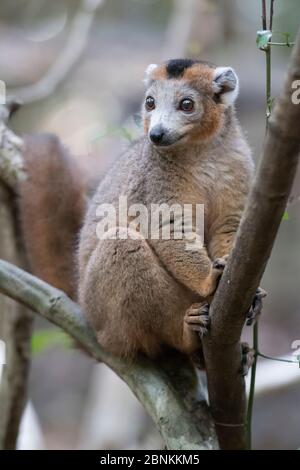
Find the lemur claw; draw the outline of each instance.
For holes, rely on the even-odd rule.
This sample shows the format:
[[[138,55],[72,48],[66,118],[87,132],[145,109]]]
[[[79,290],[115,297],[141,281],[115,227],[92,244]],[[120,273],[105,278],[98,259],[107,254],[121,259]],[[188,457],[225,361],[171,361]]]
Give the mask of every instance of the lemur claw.
[[[193,331],[198,332],[201,338],[207,334],[210,326],[209,308],[209,304],[207,302],[198,303],[192,304],[190,308],[186,312],[184,320],[188,327]]]
[[[263,303],[262,299],[267,296],[267,292],[261,288],[259,287],[256,292],[256,293],[252,302],[252,304],[247,314],[246,320],[246,324],[247,326],[251,326],[258,318],[261,313],[263,305]]]
[[[241,344],[242,348],[242,362],[240,371],[241,371],[242,376],[246,376],[248,373],[254,362],[255,356],[255,350],[249,347],[248,343],[243,343]]]

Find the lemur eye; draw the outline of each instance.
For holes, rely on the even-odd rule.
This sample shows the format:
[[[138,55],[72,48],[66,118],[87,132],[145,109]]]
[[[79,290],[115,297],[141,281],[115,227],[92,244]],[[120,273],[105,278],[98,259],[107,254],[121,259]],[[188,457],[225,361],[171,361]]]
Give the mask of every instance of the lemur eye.
[[[179,109],[185,112],[192,112],[194,109],[194,101],[190,99],[186,98],[180,102]]]
[[[151,111],[155,109],[155,101],[153,97],[152,96],[148,96],[146,99],[145,106],[148,111]]]

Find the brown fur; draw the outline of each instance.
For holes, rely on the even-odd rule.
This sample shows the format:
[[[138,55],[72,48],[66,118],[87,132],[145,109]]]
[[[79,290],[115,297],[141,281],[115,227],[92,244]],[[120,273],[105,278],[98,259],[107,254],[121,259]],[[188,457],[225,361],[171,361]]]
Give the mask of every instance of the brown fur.
[[[208,140],[211,136],[216,135],[223,125],[225,108],[219,104],[216,103],[212,98],[214,94],[212,87],[213,74],[214,68],[206,63],[197,63],[184,71],[183,80],[184,80],[193,85],[200,91],[203,96],[203,101],[202,103],[204,108],[203,117],[198,127],[194,125],[190,135],[191,141],[204,140]]]
[[[201,65],[186,70],[182,81],[192,82],[201,92],[204,111],[202,119],[190,123],[187,136],[178,143],[165,149],[153,146],[146,136],[133,145],[116,163],[100,184],[90,205],[82,232],[79,253],[80,274],[79,297],[83,309],[96,331],[99,342],[114,354],[131,356],[139,352],[155,356],[165,344],[191,355],[200,348],[199,334],[185,323],[185,313],[191,311],[191,306],[211,297],[215,290],[220,272],[212,266],[214,260],[225,256],[230,252],[241,217],[253,170],[250,151],[239,126],[233,109],[213,100],[212,77],[212,68]],[[197,251],[186,251],[185,240],[162,240],[144,239],[135,231],[136,239],[98,239],[96,233],[97,222],[96,211],[99,204],[110,203],[118,207],[118,199],[120,194],[128,196],[128,205],[142,203],[149,208],[154,203],[205,204],[205,247]],[[166,66],[160,66],[152,72],[149,81],[166,79],[163,71]],[[149,117],[144,116],[145,132],[149,127]],[[169,80],[169,84],[178,84],[180,80]]]
[[[207,64],[203,63],[196,63],[191,67],[187,68],[184,72],[183,79],[191,82],[194,81],[198,81],[201,83],[202,89],[203,87],[208,94],[211,87],[211,85],[213,74],[213,68]]]
[[[149,119],[145,118],[147,119],[144,119],[143,126],[145,135],[146,134],[148,134],[149,128]]]
[[[165,65],[162,65],[158,67],[152,72],[151,77],[154,80],[165,80],[169,77],[167,77],[167,73]]]
[[[217,105],[214,101],[206,97],[203,100],[203,105],[204,109],[203,118],[199,124],[199,126],[193,126],[193,128],[190,135],[191,141],[207,140],[218,133],[221,129],[224,123],[225,118],[223,109],[221,109],[221,105]]]
[[[26,136],[24,140],[24,156],[27,174],[27,178],[20,186],[19,191],[20,195],[19,205],[23,236],[30,266],[34,274],[65,292],[74,299],[77,294],[77,276],[75,266],[75,255],[77,240],[84,214],[86,204],[85,197],[85,188],[82,176],[78,169],[56,137],[51,135],[41,135],[37,136]]]

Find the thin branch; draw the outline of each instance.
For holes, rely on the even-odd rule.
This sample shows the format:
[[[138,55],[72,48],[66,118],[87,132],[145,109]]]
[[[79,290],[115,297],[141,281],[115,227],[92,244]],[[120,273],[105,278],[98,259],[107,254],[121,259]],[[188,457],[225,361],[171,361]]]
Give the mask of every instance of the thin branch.
[[[274,9],[274,0],[271,0],[270,5],[270,24],[269,28],[271,32],[273,28]]]
[[[270,119],[262,158],[248,200],[233,249],[211,306],[211,334],[203,341],[208,380],[208,386],[212,413],[217,424],[217,431],[221,448],[246,448],[245,386],[244,380],[239,372],[241,358],[240,337],[245,321],[245,312],[247,312],[263,274],[273,246],[292,187],[299,159],[300,143],[299,123],[300,119],[300,106],[292,104],[292,82],[300,77],[300,31],[297,37],[296,45],[292,53],[291,62],[283,93],[276,105]],[[233,424],[237,427],[228,427]]]
[[[273,46],[290,47],[295,45],[295,42],[290,42],[286,41],[288,42],[281,42],[283,43],[277,42],[269,42],[268,45]]]
[[[252,422],[254,402],[255,388],[256,379],[257,361],[257,355],[256,353],[254,360],[251,371],[251,377],[249,394],[247,410],[247,441],[248,449],[252,449]],[[253,327],[253,348],[256,352],[258,348],[258,321]]]
[[[266,4],[266,0],[262,0],[262,18],[263,30],[267,30],[267,13]]]
[[[35,102],[46,98],[52,94],[71,71],[80,58],[86,46],[97,9],[104,4],[104,0],[82,0],[78,11],[73,20],[69,34],[64,48],[46,75],[36,83],[32,85],[21,87],[17,89],[10,90],[9,94],[13,96],[19,96],[24,104]]]
[[[168,449],[193,450],[200,450],[217,448],[216,438],[211,418],[206,404],[198,402],[196,398],[197,382],[194,370],[187,359],[180,355],[173,356],[166,358],[157,364],[145,358],[141,358],[133,362],[118,359],[104,351],[99,345],[93,331],[82,314],[78,305],[68,298],[64,293],[20,269],[0,259],[0,292],[18,301],[58,326],[68,333],[98,361],[104,362],[126,382],[153,419],[160,431]]]
[[[286,359],[274,357],[268,356],[264,354],[260,353],[262,352],[257,351],[256,355],[262,358],[273,361],[277,362],[288,363],[292,364],[291,363],[299,365],[299,361],[295,359],[295,360]]]
[[[268,360],[260,361],[260,366],[257,373],[255,388],[255,397],[271,394],[275,394],[282,390],[286,390],[291,389],[294,385],[299,384],[299,366],[297,365],[296,358],[292,359],[290,355],[279,357],[280,361]],[[249,383],[249,378],[247,378],[247,382]],[[291,359],[292,363],[288,363]],[[264,354],[263,357],[267,357]]]
[[[247,410],[247,437],[248,449],[252,449],[252,424],[254,404],[255,389],[256,373],[258,358],[258,354],[255,354],[251,372],[251,376],[250,389]],[[263,51],[265,53],[266,61],[266,111],[266,134],[268,130],[268,122],[271,115],[273,102],[271,94],[272,85],[271,76],[272,69],[271,68],[271,48],[269,42],[268,45]],[[253,328],[253,349],[258,352],[259,344],[259,322],[257,321]],[[272,0],[270,4],[270,30],[272,34],[273,23],[274,9],[274,1]]]

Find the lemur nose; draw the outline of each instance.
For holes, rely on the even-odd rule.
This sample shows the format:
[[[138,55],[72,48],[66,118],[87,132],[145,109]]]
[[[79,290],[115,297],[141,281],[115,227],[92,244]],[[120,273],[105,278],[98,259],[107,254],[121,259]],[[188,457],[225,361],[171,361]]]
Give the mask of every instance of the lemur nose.
[[[150,132],[150,138],[153,143],[158,144],[162,142],[165,132],[161,126],[155,126]]]

